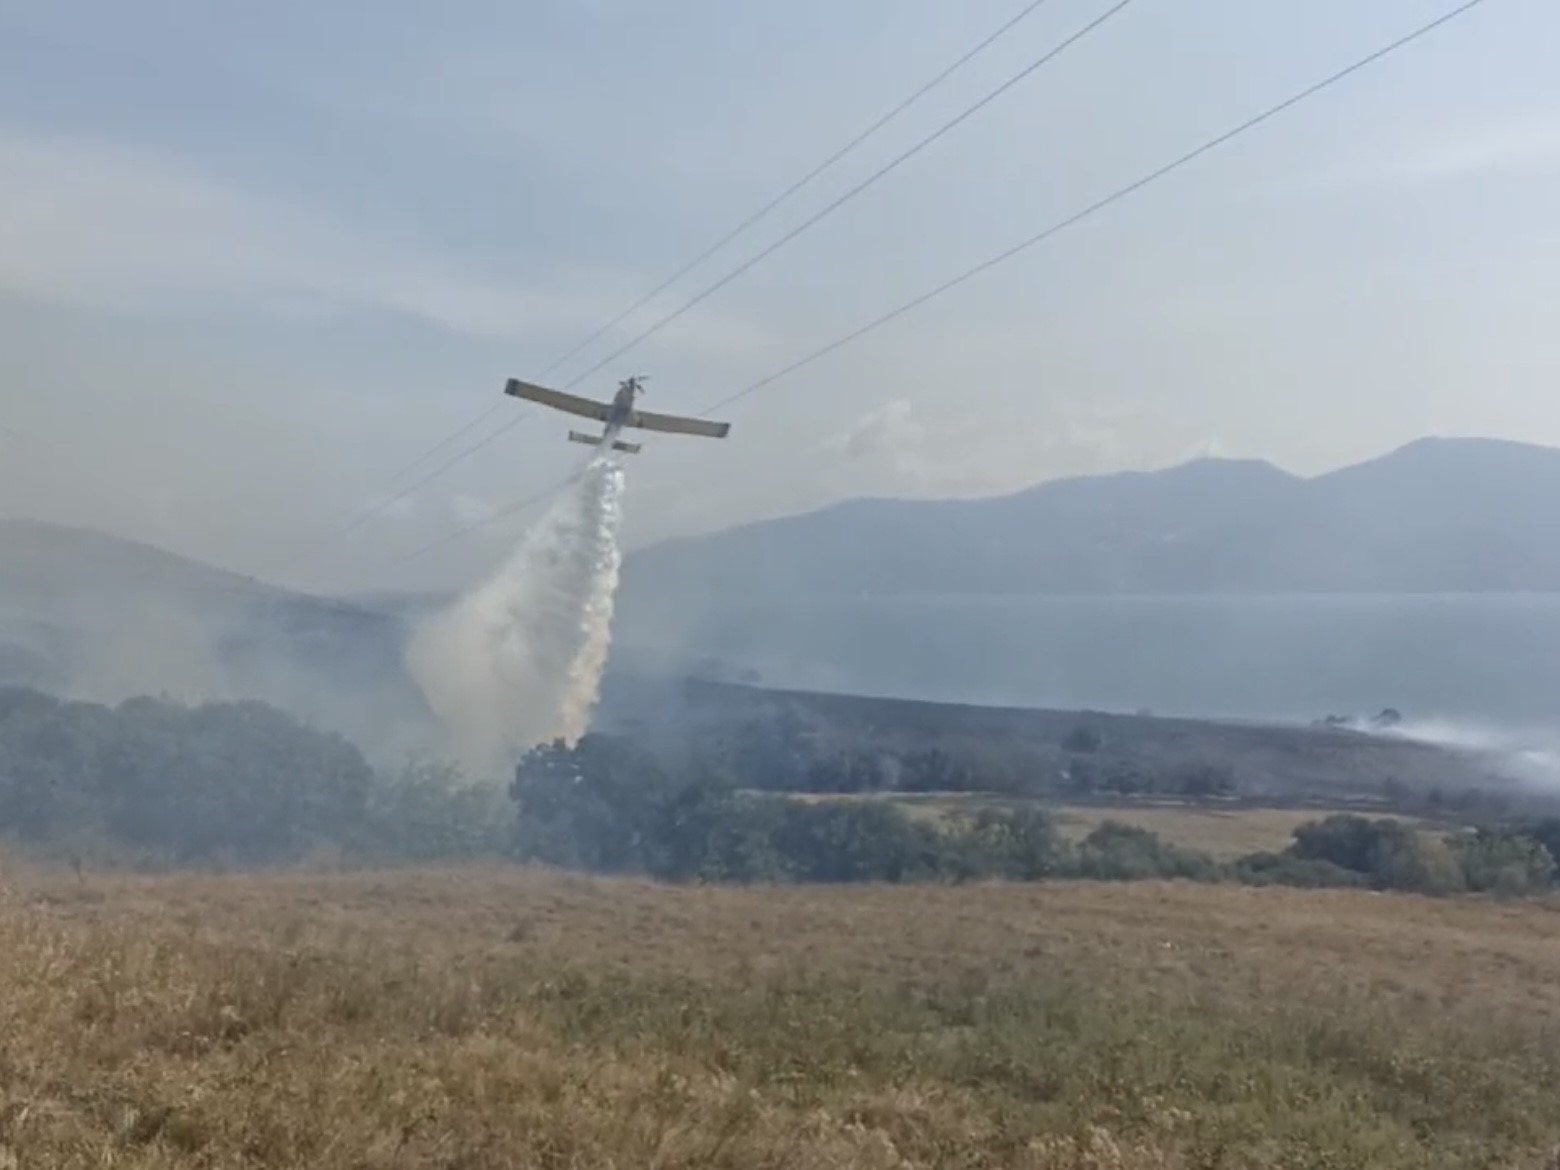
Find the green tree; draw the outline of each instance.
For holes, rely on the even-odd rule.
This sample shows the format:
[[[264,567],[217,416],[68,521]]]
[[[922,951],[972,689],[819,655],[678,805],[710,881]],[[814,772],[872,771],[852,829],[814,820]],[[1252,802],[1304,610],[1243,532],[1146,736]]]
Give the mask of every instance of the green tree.
[[[1077,868],[1080,876],[1100,880],[1127,881],[1155,878],[1182,878],[1196,880],[1213,880],[1220,876],[1219,866],[1206,855],[1168,845],[1150,830],[1108,819],[1097,827],[1081,842],[1077,852]]]
[[[1233,772],[1227,766],[1204,763],[1190,763],[1175,769],[1170,780],[1170,789],[1178,794],[1197,799],[1223,797],[1233,794],[1237,787]]]
[[[1038,808],[1025,807],[1011,810],[982,809],[958,831],[957,840],[963,851],[963,864],[957,868],[960,876],[995,876],[1020,881],[1036,881],[1057,875],[1066,868],[1068,853],[1054,819]]]
[[[1299,860],[1326,862],[1361,875],[1377,888],[1407,890],[1439,894],[1456,892],[1466,887],[1463,869],[1458,857],[1443,841],[1424,835],[1405,823],[1391,818],[1371,819],[1351,814],[1340,814],[1296,828],[1290,853]]]
[[[1096,727],[1090,724],[1080,724],[1073,727],[1063,739],[1062,746],[1065,751],[1075,754],[1095,754],[1104,746],[1104,734]]]
[[[497,857],[507,853],[512,843],[514,806],[499,787],[467,782],[455,764],[412,758],[397,771],[381,777],[372,794],[369,811],[371,843],[366,847],[376,860],[425,862]]]
[[[10,692],[0,696],[0,833],[35,846],[60,848],[89,840],[112,852],[185,864],[267,864],[298,860],[323,843],[354,848],[363,846],[375,776],[359,751],[341,737],[310,728],[280,710],[258,702],[218,703],[187,707],[165,700],[138,697],[113,708],[91,703],[67,703],[34,694]]]
[[[1475,891],[1514,895],[1528,894],[1551,886],[1556,870],[1556,860],[1544,843],[1525,833],[1490,829],[1480,829],[1451,838],[1451,847],[1457,854],[1465,874],[1467,888]]]

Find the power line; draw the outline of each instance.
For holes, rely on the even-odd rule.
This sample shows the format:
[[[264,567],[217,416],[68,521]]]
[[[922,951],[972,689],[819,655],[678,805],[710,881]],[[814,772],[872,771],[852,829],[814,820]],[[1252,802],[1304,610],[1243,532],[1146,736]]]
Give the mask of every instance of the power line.
[[[578,469],[558,481],[492,515],[459,528],[384,565],[385,571],[418,560],[426,555],[456,541],[473,532],[525,511],[574,482],[580,477],[582,471]]]
[[[1041,7],[1048,0],[1032,0],[1024,8],[816,166],[778,194],[700,254],[677,270],[637,301],[575,346],[539,376],[544,377],[588,347],[743,233],[839,161]]]
[[[620,347],[563,385],[563,389],[570,389],[646,340],[755,266],[928,147],[1047,64],[1130,5],[1134,0],[1117,0],[1113,5],[952,118],[761,251]],[[408,491],[427,482],[518,424],[517,419],[442,466]],[[980,50],[1039,5],[1032,4],[953,67]],[[441,541],[430,547],[438,547],[448,541]],[[454,536],[464,535],[465,530],[459,530]]]
[[[522,416],[441,464],[430,473],[394,493],[354,513],[343,523],[300,549],[291,558],[275,563],[262,573],[267,576],[282,573],[313,556],[327,543],[344,537],[375,518],[524,420]],[[387,479],[388,487],[461,438],[471,433],[504,408],[504,403],[496,403],[488,408],[479,416],[431,447]]]
[[[340,539],[388,510],[475,453],[530,419],[533,414],[522,414],[477,442],[468,446],[404,488],[361,511],[344,526],[332,535],[330,539]],[[286,571],[314,554],[320,546],[316,543],[301,551],[298,555],[274,567],[270,572],[277,573]],[[501,403],[487,413],[491,414],[504,407]],[[474,425],[463,429],[461,435],[474,429]]]
[[[934,131],[900,154],[777,240],[586,370],[580,377],[588,377],[645,341],[761,262],[791,241],[905,163],[1044,66],[1127,7],[1134,0],[1118,0],[1115,4]]]
[[[793,196],[1039,9],[1048,0],[1031,0],[1022,9],[862,131],[631,305],[541,370],[537,376],[544,378],[586,349]],[[398,493],[356,513],[330,539],[352,532],[519,424],[511,422]],[[506,406],[500,401],[388,477],[387,488],[488,421]],[[284,571],[313,553],[318,544],[272,570]],[[568,384],[572,386],[599,369],[599,365]]]
[[[1484,3],[1484,0],[1466,0],[1462,4],[1273,105],[1071,215],[961,273],[732,394],[700,410],[702,417],[739,401],[859,339],[983,273],[1011,259],[1161,179],[1363,69],[1404,48]],[[462,528],[392,564],[397,565],[416,559],[471,532],[523,511],[576,479],[577,473],[491,516]]]
[[[476,429],[504,408],[502,403],[495,403],[474,419],[433,446],[387,479],[387,484],[392,483],[433,456]]]
[[[1485,0],[1468,0],[1464,3],[1218,135],[1142,177],[1114,191],[1073,214],[967,270],[705,409],[706,414],[734,403],[799,370],[1073,226],[1151,184],[1387,56],[1403,48],[1483,3]]]

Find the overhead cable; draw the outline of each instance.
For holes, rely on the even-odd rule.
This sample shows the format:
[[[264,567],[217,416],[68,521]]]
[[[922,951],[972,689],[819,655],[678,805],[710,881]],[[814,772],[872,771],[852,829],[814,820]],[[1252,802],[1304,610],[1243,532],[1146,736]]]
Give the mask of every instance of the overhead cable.
[[[622,312],[605,323],[539,372],[538,377],[544,378],[575,357],[705,261],[725,247],[862,144],[1039,9],[1048,0],[1031,0],[1019,11],[801,177],[780,192]],[[519,417],[485,436],[416,481],[362,509],[324,539],[329,541],[351,533],[521,424]],[[507,407],[499,401],[386,478],[387,490],[402,478],[477,429]],[[322,547],[316,542],[273,570],[279,572],[289,569]],[[571,387],[600,368],[600,364],[567,384]]]
[[[1087,219],[1265,123],[1272,118],[1404,48],[1484,3],[1486,0],[1467,0],[1463,3],[1204,142],[1194,148],[999,253],[988,258],[859,327],[810,352],[730,395],[700,410],[701,418],[746,398],[855,341]],[[395,565],[415,560],[464,536],[526,510],[571,483],[580,473],[576,473],[482,520],[465,526],[397,561]]]

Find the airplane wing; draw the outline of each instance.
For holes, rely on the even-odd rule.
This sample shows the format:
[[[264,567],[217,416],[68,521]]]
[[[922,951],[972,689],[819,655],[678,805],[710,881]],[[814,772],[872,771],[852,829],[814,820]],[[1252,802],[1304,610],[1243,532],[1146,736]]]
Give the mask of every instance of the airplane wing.
[[[729,431],[731,424],[635,410],[632,420],[632,425],[646,430],[718,438],[724,438]]]
[[[528,400],[556,409],[606,423],[610,412],[609,404],[604,403],[511,378],[506,385],[505,394]]]

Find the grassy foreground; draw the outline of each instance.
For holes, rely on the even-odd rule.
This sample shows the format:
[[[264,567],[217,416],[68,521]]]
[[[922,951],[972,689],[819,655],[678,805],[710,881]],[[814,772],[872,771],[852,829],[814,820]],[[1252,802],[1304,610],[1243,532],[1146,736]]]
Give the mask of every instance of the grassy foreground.
[[[327,876],[63,879],[11,874],[0,897],[0,1167],[228,1168],[771,1167],[1295,1168],[1542,1168],[1560,1128],[1560,905],[1227,887],[1133,886],[690,889],[497,869]]]

